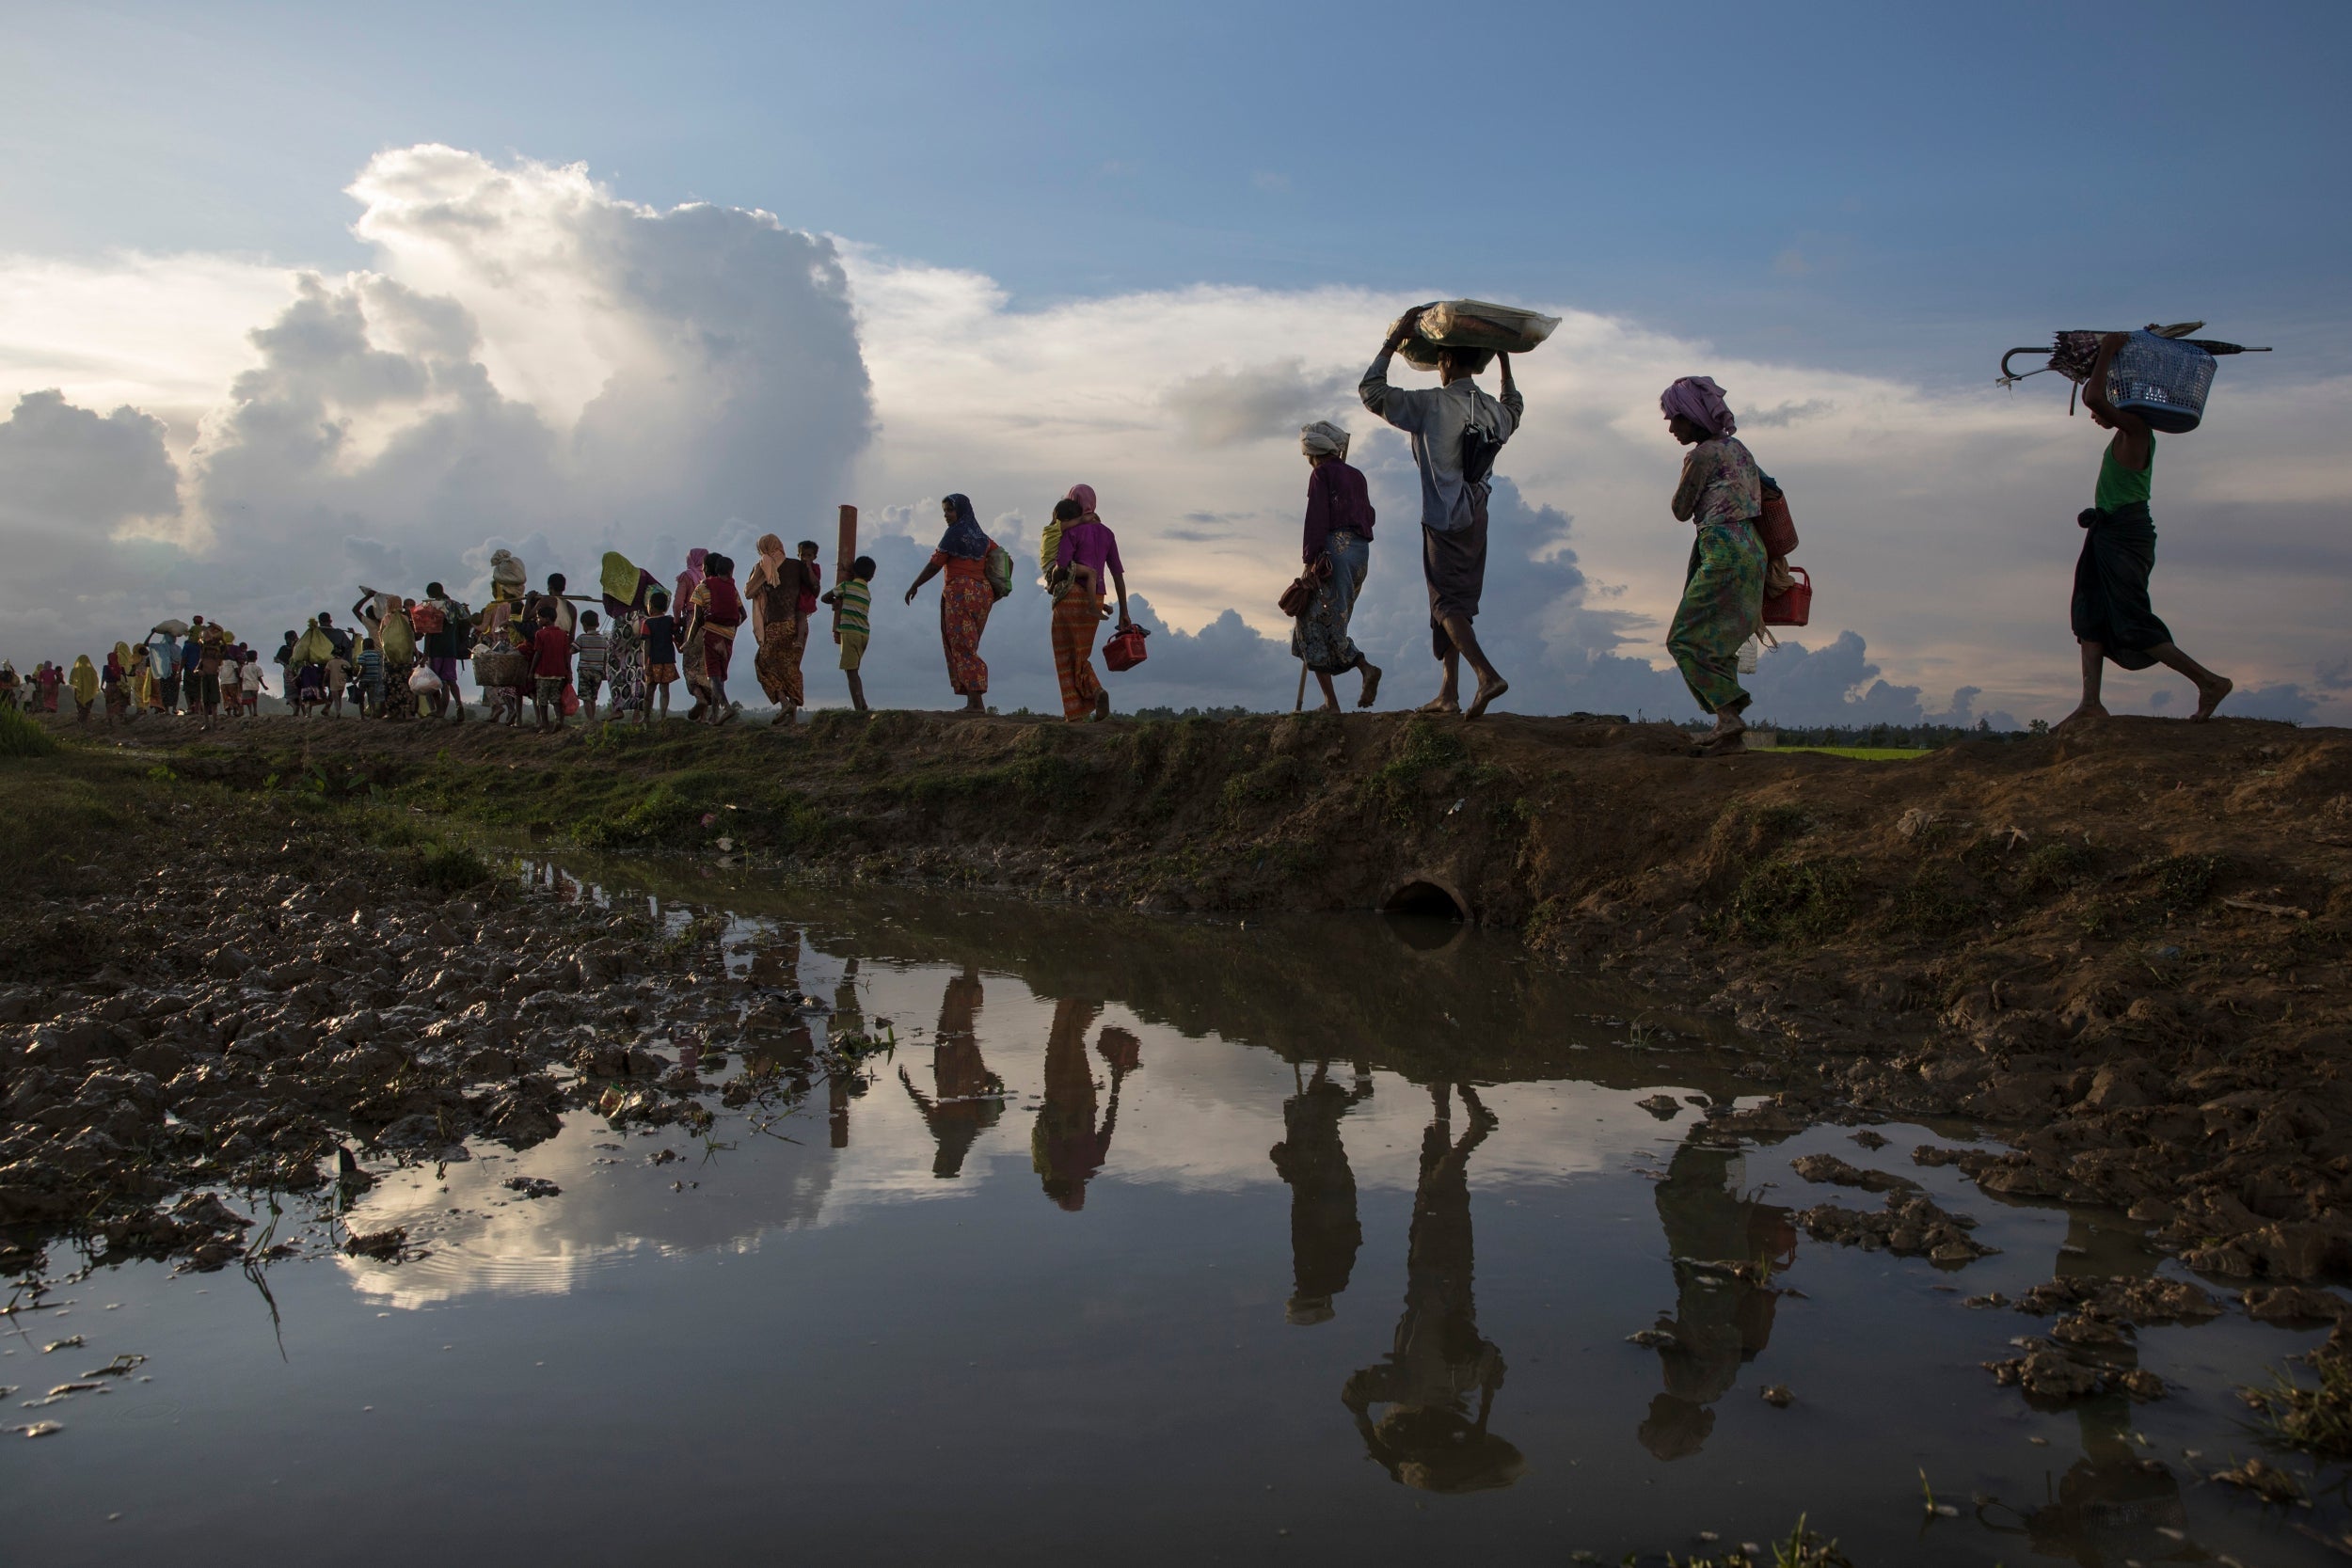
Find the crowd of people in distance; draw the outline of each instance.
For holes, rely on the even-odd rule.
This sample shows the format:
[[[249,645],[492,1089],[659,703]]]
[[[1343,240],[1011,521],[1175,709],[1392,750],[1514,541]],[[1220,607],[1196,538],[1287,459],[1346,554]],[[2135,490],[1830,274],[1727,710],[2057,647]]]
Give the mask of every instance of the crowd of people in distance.
[[[671,716],[674,688],[685,686],[690,721],[728,725],[743,713],[728,690],[737,640],[748,627],[754,677],[785,725],[809,702],[803,668],[814,618],[825,605],[852,707],[868,709],[860,670],[872,635],[874,560],[862,555],[826,590],[818,544],[765,534],[743,578],[726,554],[695,547],[671,583],[608,551],[596,594],[575,594],[560,572],[533,590],[511,551],[493,551],[489,604],[478,612],[433,581],[417,599],[362,587],[347,630],[323,611],[264,658],[216,621],[162,621],[136,645],[119,643],[102,660],[41,661],[28,677],[0,661],[0,706],[56,714],[69,693],[79,722],[117,725],[148,714],[252,718],[274,689],[295,714],[462,721],[461,661],[468,660],[491,721],[551,732],[577,717],[643,723]],[[1420,711],[1478,719],[1511,689],[1476,636],[1486,572],[1493,464],[1526,415],[1508,353],[1438,346],[1436,388],[1391,387],[1391,359],[1416,336],[1418,310],[1397,322],[1358,386],[1363,407],[1407,436],[1419,480],[1420,546],[1438,691]],[[1740,682],[1743,648],[1764,638],[1767,586],[1788,581],[1787,562],[1767,546],[1766,496],[1779,493],[1740,439],[1724,389],[1707,376],[1681,376],[1660,395],[1668,432],[1688,449],[1668,510],[1694,530],[1682,592],[1665,643],[1694,701],[1717,721],[1704,750],[1740,750],[1752,697]],[[2155,432],[2107,395],[2107,369],[2127,334],[2099,338],[2085,393],[2093,420],[2110,432],[2075,573],[2070,619],[2081,651],[2083,699],[2069,720],[2100,716],[2104,663],[2137,671],[2162,662],[2197,686],[2196,720],[2208,719],[2233,685],[2180,651],[2149,599],[2155,534],[2148,513]],[[1364,474],[1348,463],[1349,431],[1325,420],[1300,432],[1309,475],[1299,577],[1282,601],[1294,620],[1291,650],[1319,685],[1323,711],[1339,712],[1338,676],[1360,676],[1359,709],[1375,705],[1383,674],[1353,641],[1349,626],[1371,569],[1375,516]],[[1144,657],[1116,536],[1098,513],[1095,489],[1079,483],[1055,507],[1041,537],[1040,587],[1052,598],[1050,644],[1067,721],[1108,719],[1110,694],[1093,664],[1104,624],[1116,618],[1112,669]],[[971,499],[955,493],[943,500],[944,533],[903,600],[939,578],[939,627],[949,687],[969,712],[985,711],[991,673],[979,649],[993,607],[1012,592],[1012,555],[984,531]],[[1476,381],[1499,358],[1499,396]],[[1460,686],[1465,662],[1476,683],[1466,703]]]

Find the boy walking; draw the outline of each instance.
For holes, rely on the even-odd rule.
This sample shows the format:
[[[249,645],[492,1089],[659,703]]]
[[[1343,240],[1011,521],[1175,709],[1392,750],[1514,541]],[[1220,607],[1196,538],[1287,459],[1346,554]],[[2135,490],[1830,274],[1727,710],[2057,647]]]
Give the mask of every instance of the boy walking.
[[[596,610],[585,610],[579,615],[580,629],[575,639],[574,646],[578,656],[577,685],[585,721],[593,723],[596,720],[598,693],[609,673],[610,646],[607,636],[600,628],[600,616]]]
[[[840,646],[839,668],[845,673],[853,708],[862,713],[869,710],[862,688],[862,659],[869,640],[870,585],[878,565],[869,556],[860,556],[852,563],[849,579],[822,596],[822,602],[837,607],[835,638]]]
[[[534,710],[539,729],[544,732],[563,726],[562,694],[571,676],[572,637],[558,624],[559,609],[556,600],[545,599],[537,607],[538,628],[527,639],[528,664],[534,677]]]

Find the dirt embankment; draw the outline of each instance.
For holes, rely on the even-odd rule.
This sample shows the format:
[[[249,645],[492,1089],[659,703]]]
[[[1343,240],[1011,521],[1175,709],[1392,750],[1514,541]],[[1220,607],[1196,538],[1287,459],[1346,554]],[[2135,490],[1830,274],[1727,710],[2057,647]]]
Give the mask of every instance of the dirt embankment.
[[[2352,1266],[2352,734],[2244,721],[2111,721],[2059,737],[1969,743],[1901,765],[1801,754],[1698,759],[1673,729],[1501,717],[1475,726],[1389,716],[1128,722],[1091,726],[906,713],[827,714],[803,728],[575,733],[551,739],[487,728],[263,721],[199,737],[183,723],[144,721],[119,738],[172,773],[271,797],[404,804],[601,847],[671,849],[866,878],[929,879],[1149,910],[1317,910],[1445,900],[1480,921],[1522,927],[1538,948],[1649,983],[1708,992],[1785,1060],[1790,1117],[1844,1104],[1870,1113],[1968,1113],[2010,1130],[2017,1152],[1975,1173],[1990,1190],[2112,1203],[2160,1224],[2196,1266],[2217,1277],[2312,1278]]]

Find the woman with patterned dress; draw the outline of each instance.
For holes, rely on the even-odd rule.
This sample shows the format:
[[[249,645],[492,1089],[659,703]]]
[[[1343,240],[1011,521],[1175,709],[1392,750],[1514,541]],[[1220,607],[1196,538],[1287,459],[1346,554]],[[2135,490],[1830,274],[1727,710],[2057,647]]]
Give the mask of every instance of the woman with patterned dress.
[[[1354,644],[1348,631],[1354,608],[1368,574],[1375,513],[1364,476],[1345,461],[1351,438],[1347,430],[1327,420],[1302,428],[1301,448],[1311,467],[1302,546],[1302,562],[1316,583],[1314,596],[1295,623],[1290,650],[1316,676],[1324,700],[1319,712],[1341,711],[1333,677],[1351,671],[1361,672],[1362,689],[1357,706],[1369,709],[1375,702],[1381,673]]]
[[[1715,732],[1703,743],[1708,750],[1739,750],[1746,725],[1742,713],[1752,700],[1738,680],[1738,653],[1760,623],[1767,557],[1754,525],[1761,511],[1761,482],[1754,458],[1734,434],[1737,425],[1721,388],[1708,376],[1680,377],[1661,395],[1664,416],[1676,439],[1690,448],[1672,503],[1673,515],[1696,527],[1684,590],[1666,644],[1696,702],[1717,719]]]
[[[986,577],[985,561],[993,543],[981,529],[969,499],[960,493],[945,498],[943,511],[947,527],[929,562],[905,593],[905,603],[912,605],[919,589],[934,577],[946,573],[941,594],[941,632],[952,689],[966,699],[965,711],[984,712],[989,670],[977,650],[995,598]]]

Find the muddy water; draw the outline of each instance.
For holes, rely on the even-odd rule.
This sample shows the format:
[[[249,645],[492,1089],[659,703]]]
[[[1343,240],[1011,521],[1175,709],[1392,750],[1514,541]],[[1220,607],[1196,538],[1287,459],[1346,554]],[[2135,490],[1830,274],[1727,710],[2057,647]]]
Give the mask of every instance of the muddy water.
[[[127,1351],[149,1357],[134,1376],[43,1409],[64,1431],[0,1444],[9,1561],[644,1562],[681,1553],[850,1561],[1566,1561],[1762,1541],[1805,1513],[1864,1563],[2341,1561],[2296,1528],[2342,1529],[2342,1505],[2269,1513],[2201,1477],[2254,1447],[2229,1390],[2316,1338],[2244,1320],[2141,1331],[2136,1356],[2175,1387],[2163,1402],[2036,1410],[1979,1368],[2047,1322],[1963,1304],[2062,1275],[2169,1272],[2122,1217],[2003,1204],[1907,1153],[1969,1130],[1882,1125],[1875,1151],[1836,1125],[1765,1141],[1709,1130],[1708,1115],[1760,1091],[1738,1040],[1673,1004],[1545,973],[1502,937],[1366,916],[1248,927],[1169,924],[947,895],[784,894],[634,866],[531,869],[557,897],[650,899],[675,918],[723,911],[726,969],[756,986],[751,1034],[702,1042],[712,1125],[618,1129],[583,1111],[543,1146],[379,1173],[347,1223],[406,1226],[424,1254],[401,1263],[308,1254],[243,1275],[103,1268],[12,1318],[0,1370],[13,1405]],[[1810,1242],[1792,1219],[1806,1205],[1879,1199],[1799,1180],[1790,1159],[1816,1150],[1915,1178],[1999,1252],[1958,1269]],[[810,1069],[833,1040],[896,1038],[854,1074]],[[279,1234],[336,1234],[305,1203],[282,1217]],[[561,1188],[532,1199],[505,1185],[521,1176]]]

